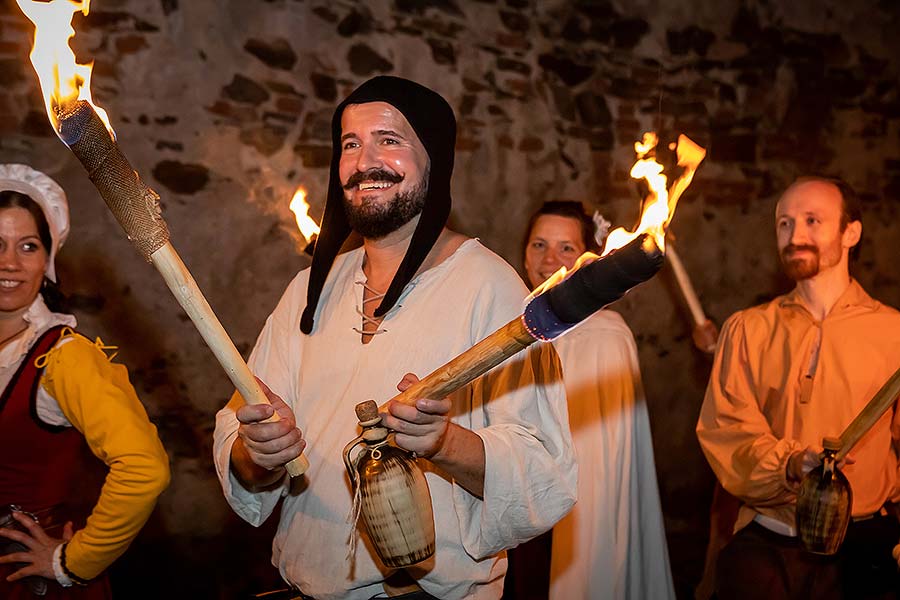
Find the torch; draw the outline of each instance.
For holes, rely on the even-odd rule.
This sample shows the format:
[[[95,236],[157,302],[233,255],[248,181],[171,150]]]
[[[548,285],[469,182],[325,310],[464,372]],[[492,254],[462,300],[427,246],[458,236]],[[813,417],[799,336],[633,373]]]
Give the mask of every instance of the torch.
[[[634,147],[639,158],[631,172],[631,177],[647,179],[651,191],[638,226],[632,233],[620,227],[609,234],[601,257],[585,252],[568,274],[563,267],[534,291],[522,315],[513,320],[468,350],[390,400],[414,405],[416,399],[424,397],[443,397],[465,385],[488,370],[536,341],[549,341],[563,334],[597,311],[620,298],[633,287],[651,278],[662,266],[666,253],[665,230],[673,215],[679,197],[689,184],[696,169],[705,156],[705,150],[683,135],[679,136],[677,148],[680,165],[684,167],[683,174],[672,184],[672,193],[668,192],[662,166],[649,156],[658,141],[656,134],[648,133]]]
[[[632,177],[646,179],[650,185],[651,195],[647,202],[639,225],[633,233],[620,227],[609,234],[601,257],[588,253],[579,258],[570,274],[563,267],[535,290],[523,313],[487,338],[392,399],[412,405],[417,398],[445,396],[534,342],[554,340],[597,311],[620,298],[631,288],[651,278],[662,266],[666,252],[665,230],[674,212],[678,198],[690,182],[694,172],[705,155],[705,151],[683,135],[679,137],[679,163],[685,165],[685,172],[672,186],[677,193],[669,194],[666,189],[666,177],[661,174],[662,166],[648,156],[658,141],[655,133],[647,133],[642,141],[635,144],[638,160],[631,172]]]
[[[297,226],[301,234],[307,242],[304,253],[312,257],[314,251],[318,235],[320,232],[320,227],[308,213],[310,206],[307,201],[307,190],[302,186],[298,186],[289,205],[289,209],[294,213]]]
[[[468,350],[391,399],[413,406],[418,398],[442,398],[470,382],[493,367],[537,341],[549,341],[559,337],[597,311],[620,298],[633,287],[651,278],[663,265],[664,253],[650,234],[642,234],[612,254],[588,263],[584,262],[560,282],[547,288],[539,288],[539,293],[529,301],[523,313]]]
[[[83,165],[103,199],[141,255],[155,266],[245,401],[251,404],[269,403],[266,397],[171,243],[167,226],[161,215],[158,195],[144,183],[117,146],[114,133],[104,112],[93,104],[90,94],[90,65],[78,65],[67,41],[75,34],[70,22],[76,10],[88,15],[89,0],[80,2],[17,0],[19,7],[36,26],[31,59],[40,80],[49,118],[57,134]],[[301,475],[309,467],[305,457],[300,456],[286,466],[292,476]],[[269,420],[278,421],[277,413]]]
[[[706,155],[706,150],[684,135],[679,136],[676,143],[670,144],[669,148],[676,151],[677,165],[683,168],[681,176],[666,191],[665,178],[661,176],[662,168],[653,156],[659,138],[653,133],[647,133],[641,142],[634,144],[638,159],[632,170],[632,178],[644,177],[653,193],[660,197],[667,206],[670,219],[680,197],[692,181],[695,171]],[[678,286],[688,305],[694,322],[693,339],[696,346],[703,351],[709,353],[714,352],[718,333],[715,326],[705,315],[690,278],[674,246],[670,231],[667,242],[666,256],[674,272]]]
[[[685,171],[673,186],[677,194],[668,197],[661,165],[646,157],[656,144],[656,134],[648,134],[635,147],[641,164],[656,164],[632,169],[632,177],[649,179],[651,192],[639,225],[633,233],[620,228],[610,234],[601,257],[588,252],[579,259],[571,272],[561,269],[534,291],[523,313],[469,349],[415,383],[380,407],[372,400],[360,403],[355,407],[363,433],[345,447],[343,455],[345,466],[355,489],[354,516],[362,515],[371,540],[382,561],[389,567],[404,567],[424,560],[434,553],[434,530],[430,498],[424,476],[415,464],[415,458],[390,445],[389,432],[382,426],[380,414],[391,401],[413,406],[418,398],[443,398],[537,341],[550,341],[570,330],[600,309],[622,297],[628,290],[652,277],[663,265],[665,253],[665,230],[678,199],[705,154],[704,150],[692,142],[684,144],[684,153],[700,151],[699,158],[685,161]],[[362,444],[365,448],[354,456],[353,452]]]

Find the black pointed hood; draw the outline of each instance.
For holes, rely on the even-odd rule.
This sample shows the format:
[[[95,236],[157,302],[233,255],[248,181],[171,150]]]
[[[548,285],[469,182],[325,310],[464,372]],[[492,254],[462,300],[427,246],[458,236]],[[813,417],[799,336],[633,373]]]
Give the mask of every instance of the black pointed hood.
[[[352,231],[343,208],[344,194],[338,171],[341,152],[341,119],[347,105],[374,102],[385,102],[398,109],[411,125],[422,143],[430,159],[430,173],[425,204],[407,252],[384,297],[375,312],[376,317],[383,316],[392,308],[434,245],[447,221],[451,206],[450,183],[454,162],[454,151],[456,135],[456,121],[451,107],[441,96],[432,90],[409,80],[390,76],[379,76],[365,82],[354,91],[337,107],[332,120],[332,140],[333,146],[327,199],[320,234],[317,239],[310,272],[307,296],[307,305],[301,317],[301,331],[307,334],[312,332],[316,309],[328,274],[338,253]]]

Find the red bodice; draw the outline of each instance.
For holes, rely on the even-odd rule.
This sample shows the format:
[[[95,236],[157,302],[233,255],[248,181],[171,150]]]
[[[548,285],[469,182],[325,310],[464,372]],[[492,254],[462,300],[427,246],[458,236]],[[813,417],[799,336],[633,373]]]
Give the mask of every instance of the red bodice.
[[[82,478],[91,470],[85,460],[96,462],[79,431],[73,427],[57,427],[43,423],[36,414],[36,397],[43,369],[35,366],[35,359],[53,348],[61,336],[62,325],[46,331],[31,348],[0,398],[0,508],[14,503],[26,511],[36,514],[49,535],[58,538],[62,537],[62,526],[69,520],[73,521],[76,529],[83,526],[86,515],[84,489]],[[63,588],[53,581],[44,600],[63,599],[99,599],[111,597],[105,574],[86,587]],[[4,578],[16,569],[4,564],[0,569],[0,596],[6,600],[33,600],[37,599],[22,583],[8,584]]]

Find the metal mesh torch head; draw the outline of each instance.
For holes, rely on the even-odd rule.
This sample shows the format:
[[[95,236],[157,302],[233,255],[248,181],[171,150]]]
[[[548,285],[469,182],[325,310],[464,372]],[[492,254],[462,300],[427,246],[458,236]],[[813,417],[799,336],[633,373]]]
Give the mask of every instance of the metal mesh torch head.
[[[169,241],[168,228],[161,214],[158,195],[142,181],[123,154],[90,104],[84,101],[79,101],[60,108],[58,112],[60,137],[84,166],[90,178],[109,208],[125,231],[128,238],[148,261],[153,253]]]

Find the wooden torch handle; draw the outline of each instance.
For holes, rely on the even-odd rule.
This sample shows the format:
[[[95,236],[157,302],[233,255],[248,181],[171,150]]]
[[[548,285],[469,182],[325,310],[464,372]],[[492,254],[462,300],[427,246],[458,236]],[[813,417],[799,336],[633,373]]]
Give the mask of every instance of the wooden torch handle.
[[[847,427],[840,436],[841,447],[836,456],[837,461],[843,459],[852,448],[877,422],[881,417],[893,404],[900,394],[900,369],[898,369],[872,398],[858,415]]]
[[[520,315],[481,341],[391,399],[412,406],[419,398],[443,398],[467,384],[501,362],[537,341],[527,330]],[[389,400],[378,409],[385,411]]]
[[[666,238],[666,256],[673,271],[679,288],[690,310],[693,322],[692,337],[696,347],[706,353],[711,354],[715,353],[718,335],[718,331],[714,323],[707,318],[688,274],[679,256],[671,239]]]
[[[666,258],[668,259],[676,278],[680,290],[690,310],[694,323],[698,326],[704,324],[707,320],[707,318],[688,274],[671,240],[667,239]]]
[[[248,404],[270,404],[256,380],[200,290],[191,274],[170,242],[168,242],[150,255],[151,261],[160,273],[171,291],[190,318],[236,388]],[[284,466],[292,477],[301,475],[308,469],[309,463],[304,455],[300,455]],[[280,418],[276,412],[268,421],[276,421]]]

